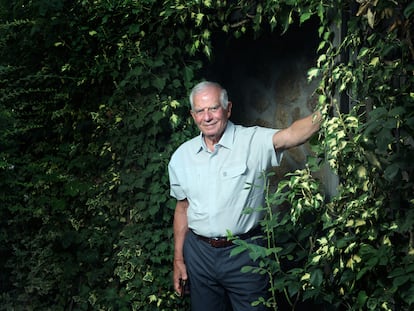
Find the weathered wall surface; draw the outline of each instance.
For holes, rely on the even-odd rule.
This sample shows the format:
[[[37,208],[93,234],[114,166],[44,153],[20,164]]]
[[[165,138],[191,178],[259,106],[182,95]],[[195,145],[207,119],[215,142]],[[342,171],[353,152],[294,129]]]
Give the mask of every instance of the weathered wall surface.
[[[275,128],[284,128],[288,126],[296,120],[312,113],[315,103],[312,95],[315,88],[315,84],[308,84],[306,75],[308,62],[303,59],[285,59],[283,61],[277,60],[270,62],[262,77],[247,76],[246,74],[240,83],[239,99],[234,103],[233,114],[234,121],[245,125],[258,125]],[[306,160],[306,156],[310,151],[307,143],[301,146],[291,149],[284,154],[284,159],[280,168],[276,170],[278,175],[282,175],[287,172],[303,167]],[[239,78],[244,76],[240,73]],[[233,89],[230,82],[231,91]]]

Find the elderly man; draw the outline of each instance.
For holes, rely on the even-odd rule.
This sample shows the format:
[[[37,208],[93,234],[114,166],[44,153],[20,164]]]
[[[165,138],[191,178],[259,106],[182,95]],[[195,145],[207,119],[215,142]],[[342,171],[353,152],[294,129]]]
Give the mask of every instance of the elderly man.
[[[173,154],[169,164],[171,195],[177,199],[174,217],[174,271],[173,278],[175,291],[180,294],[184,291],[179,280],[190,281],[191,305],[193,311],[225,311],[230,303],[233,311],[266,310],[264,305],[253,307],[251,302],[268,295],[268,282],[265,275],[241,272],[242,266],[255,266],[247,252],[229,257],[234,245],[227,238],[228,232],[252,243],[262,243],[261,239],[251,239],[260,233],[259,222],[263,215],[259,212],[245,213],[244,209],[264,206],[263,172],[274,166],[278,166],[282,158],[283,151],[306,142],[319,128],[320,115],[318,112],[297,121],[287,128],[280,130],[258,127],[245,127],[233,124],[229,119],[232,111],[232,102],[228,100],[227,91],[217,83],[206,81],[196,85],[190,93],[191,115],[202,134],[182,144]]]

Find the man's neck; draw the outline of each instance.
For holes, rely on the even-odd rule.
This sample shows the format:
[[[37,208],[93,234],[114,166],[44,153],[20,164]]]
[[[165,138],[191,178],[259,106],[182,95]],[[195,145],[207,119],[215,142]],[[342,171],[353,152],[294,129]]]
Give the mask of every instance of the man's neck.
[[[215,149],[215,147],[214,147],[220,140],[223,134],[219,135],[221,136],[204,136],[204,140],[207,147],[210,151],[214,151]]]
[[[215,147],[214,147],[220,140],[224,134],[227,128],[228,124],[228,121],[223,131],[220,135],[211,135],[209,136],[203,135],[203,138],[208,149],[213,152],[215,149]]]

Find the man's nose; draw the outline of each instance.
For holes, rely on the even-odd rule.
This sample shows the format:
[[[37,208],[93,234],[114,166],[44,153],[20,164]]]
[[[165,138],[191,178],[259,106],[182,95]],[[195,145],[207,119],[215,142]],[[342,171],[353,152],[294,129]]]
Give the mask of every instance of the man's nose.
[[[211,120],[213,118],[212,116],[212,112],[210,111],[208,110],[210,109],[206,109],[203,114],[204,120],[207,121]]]

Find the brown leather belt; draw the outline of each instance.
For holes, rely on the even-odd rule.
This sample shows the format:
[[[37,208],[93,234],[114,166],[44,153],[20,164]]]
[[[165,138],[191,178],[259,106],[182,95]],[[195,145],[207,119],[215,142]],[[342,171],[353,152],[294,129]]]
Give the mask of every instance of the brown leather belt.
[[[219,248],[228,247],[234,245],[232,240],[228,240],[228,238],[226,237],[215,237],[211,238],[202,236],[197,234],[193,232],[194,234],[198,239],[207,243],[211,246],[215,248]],[[237,235],[238,239],[245,240],[258,235],[262,233],[260,226],[258,226],[253,229],[249,231],[246,233]]]

